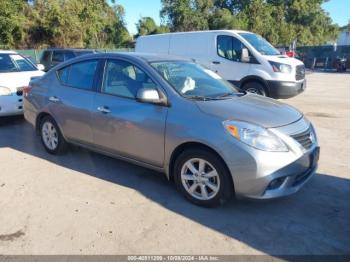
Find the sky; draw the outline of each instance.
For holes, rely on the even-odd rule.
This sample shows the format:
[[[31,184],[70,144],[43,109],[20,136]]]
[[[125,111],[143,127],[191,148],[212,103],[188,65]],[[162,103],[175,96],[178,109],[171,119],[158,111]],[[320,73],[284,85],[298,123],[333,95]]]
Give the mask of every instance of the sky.
[[[159,14],[161,7],[160,0],[117,0],[116,2],[124,7],[125,11],[125,18],[129,32],[133,34],[137,32],[135,24],[136,24],[140,17],[151,16],[158,25],[160,22],[160,18]],[[341,26],[347,25],[350,20],[350,0],[331,0],[323,4],[323,9],[329,13],[334,23],[336,23]]]

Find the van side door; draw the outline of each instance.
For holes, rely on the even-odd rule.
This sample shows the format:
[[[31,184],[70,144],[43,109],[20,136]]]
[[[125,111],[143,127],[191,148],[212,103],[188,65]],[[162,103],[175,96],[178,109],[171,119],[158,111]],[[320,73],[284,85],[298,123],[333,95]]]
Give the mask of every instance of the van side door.
[[[243,78],[248,75],[251,65],[251,63],[242,62],[241,60],[242,50],[245,46],[241,41],[232,35],[219,34],[215,36],[214,42],[215,44],[215,48],[213,56],[213,60],[210,67],[212,70],[220,75],[225,79],[231,82],[236,83],[240,81]]]

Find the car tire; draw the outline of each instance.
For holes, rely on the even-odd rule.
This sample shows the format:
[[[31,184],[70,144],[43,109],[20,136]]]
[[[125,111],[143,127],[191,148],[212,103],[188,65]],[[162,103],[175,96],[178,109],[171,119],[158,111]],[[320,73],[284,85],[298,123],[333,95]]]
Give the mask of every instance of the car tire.
[[[249,82],[245,84],[244,84],[242,88],[242,90],[247,92],[250,93],[256,94],[264,96],[267,96],[264,86],[258,82]]]
[[[223,204],[232,197],[234,190],[231,176],[224,162],[214,153],[208,150],[199,148],[200,149],[191,149],[185,151],[179,155],[175,162],[173,173],[176,186],[179,191],[191,202],[197,205],[208,207],[215,207]],[[192,170],[194,166],[196,170]],[[191,168],[188,167],[192,164]],[[198,170],[197,174],[194,173]]]
[[[67,147],[67,143],[62,135],[62,134],[59,128],[54,119],[50,116],[46,116],[41,120],[40,125],[40,133],[41,141],[46,151],[51,154],[59,154],[64,152]]]

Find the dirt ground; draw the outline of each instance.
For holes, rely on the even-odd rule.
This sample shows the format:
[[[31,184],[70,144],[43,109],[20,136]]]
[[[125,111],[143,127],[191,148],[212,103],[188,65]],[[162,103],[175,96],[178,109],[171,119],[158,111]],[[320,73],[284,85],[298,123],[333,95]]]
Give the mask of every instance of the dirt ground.
[[[215,209],[205,209],[190,204],[177,193],[174,186],[161,174],[76,147],[63,156],[51,156],[45,152],[30,125],[21,118],[2,119],[0,125],[0,254],[268,254],[276,256],[283,254],[350,254],[350,74],[314,73],[307,75],[308,88],[302,95],[284,101],[299,108],[316,125],[321,151],[320,164],[317,175],[299,192],[291,197],[270,201],[233,200],[223,207]]]

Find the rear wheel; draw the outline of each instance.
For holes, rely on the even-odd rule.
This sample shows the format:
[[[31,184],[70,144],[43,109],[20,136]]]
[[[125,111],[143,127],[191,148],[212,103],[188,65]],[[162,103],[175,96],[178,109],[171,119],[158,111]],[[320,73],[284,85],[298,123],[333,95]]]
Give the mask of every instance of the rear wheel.
[[[207,150],[201,149],[192,149],[184,152],[177,158],[174,168],[174,177],[177,188],[188,200],[198,205],[209,207],[217,206],[226,202],[233,194],[233,185],[228,171],[225,165],[217,155]]]
[[[263,85],[257,82],[249,82],[245,84],[244,84],[242,88],[242,90],[246,91],[247,92],[260,95],[265,96],[267,95],[265,89]]]
[[[67,144],[62,135],[56,123],[52,117],[50,116],[46,116],[41,120],[40,125],[40,134],[42,143],[47,152],[51,154],[58,154],[63,152],[66,147]]]

